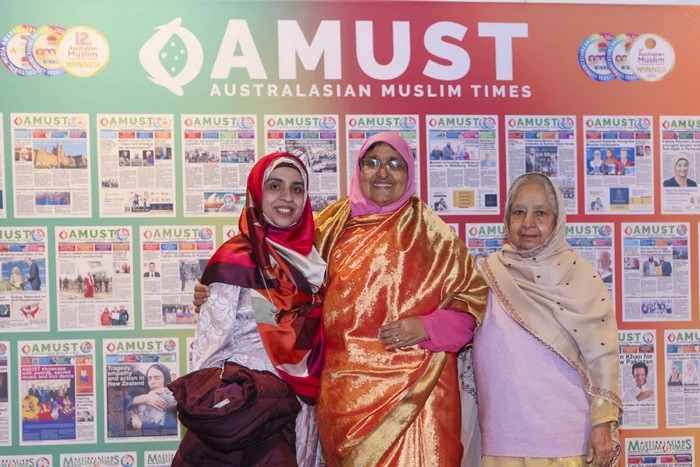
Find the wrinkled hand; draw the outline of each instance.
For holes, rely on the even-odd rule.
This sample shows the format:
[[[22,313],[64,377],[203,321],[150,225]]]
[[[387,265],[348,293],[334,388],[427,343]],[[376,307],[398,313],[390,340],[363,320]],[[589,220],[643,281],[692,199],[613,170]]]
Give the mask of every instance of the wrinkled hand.
[[[429,336],[420,318],[416,317],[411,317],[397,320],[384,325],[380,328],[379,339],[382,344],[385,345],[387,350],[393,350],[414,345],[429,338]]]
[[[586,462],[595,467],[609,467],[613,459],[614,444],[612,438],[610,422],[606,422],[593,427],[589,436],[587,445],[588,451]]]
[[[194,288],[193,301],[194,309],[195,313],[199,313],[200,309],[200,306],[204,304],[207,300],[209,296],[209,287],[200,283],[198,278]]]

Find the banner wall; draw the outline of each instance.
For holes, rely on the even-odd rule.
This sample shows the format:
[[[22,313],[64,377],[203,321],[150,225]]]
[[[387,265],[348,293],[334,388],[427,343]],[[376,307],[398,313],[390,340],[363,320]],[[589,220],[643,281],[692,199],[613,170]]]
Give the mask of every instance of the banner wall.
[[[131,408],[143,392],[147,373],[158,370],[170,379],[185,374],[196,317],[190,304],[193,285],[212,252],[236,231],[237,217],[244,205],[246,178],[254,162],[268,151],[287,150],[299,155],[309,168],[313,208],[318,211],[347,193],[349,167],[362,141],[377,131],[399,131],[414,148],[418,173],[417,194],[445,219],[476,255],[488,255],[502,245],[504,200],[509,182],[524,172],[544,172],[561,188],[567,203],[570,243],[598,268],[615,302],[619,326],[623,393],[634,388],[634,364],[648,366],[648,399],[626,398],[622,434],[626,463],[694,465],[700,427],[700,381],[694,380],[700,360],[698,253],[700,206],[700,96],[694,87],[700,72],[696,43],[700,42],[700,6],[421,2],[285,2],[162,0],[113,2],[28,0],[4,7],[0,22],[0,216],[0,465],[168,465],[182,432],[169,415]]]

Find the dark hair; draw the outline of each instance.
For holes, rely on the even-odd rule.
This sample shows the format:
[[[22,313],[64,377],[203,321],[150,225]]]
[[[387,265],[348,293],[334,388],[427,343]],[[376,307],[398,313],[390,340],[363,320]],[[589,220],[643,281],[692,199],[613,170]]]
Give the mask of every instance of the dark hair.
[[[148,373],[149,371],[154,368],[158,369],[164,376],[164,385],[167,386],[172,380],[172,379],[169,368],[168,368],[164,365],[159,363],[155,363],[148,368],[146,372],[146,381],[147,383]]]
[[[643,368],[645,372],[645,376],[649,375],[648,374],[648,368],[646,364],[642,362],[638,362],[632,365],[632,373],[634,374],[635,369],[639,368]]]

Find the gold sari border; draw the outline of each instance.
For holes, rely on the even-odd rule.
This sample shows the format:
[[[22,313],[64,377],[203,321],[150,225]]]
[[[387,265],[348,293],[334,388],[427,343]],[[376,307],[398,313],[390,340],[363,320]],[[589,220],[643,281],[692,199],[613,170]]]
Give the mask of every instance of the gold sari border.
[[[354,467],[363,466],[372,467],[378,465],[382,457],[404,433],[417,417],[436,384],[441,374],[447,360],[446,352],[434,352],[431,356],[426,369],[401,400],[363,440],[354,447],[348,456],[343,462],[343,467]]]

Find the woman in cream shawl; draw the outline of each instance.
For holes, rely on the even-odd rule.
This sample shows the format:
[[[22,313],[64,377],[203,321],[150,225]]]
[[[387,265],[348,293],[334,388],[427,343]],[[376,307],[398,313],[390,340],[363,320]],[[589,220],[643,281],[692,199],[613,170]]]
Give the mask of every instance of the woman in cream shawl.
[[[558,189],[542,174],[521,175],[513,184],[507,200],[505,216],[507,242],[500,251],[478,262],[478,269],[490,287],[487,314],[474,340],[474,359],[482,435],[482,466],[585,466],[587,461],[596,467],[608,466],[616,462],[620,452],[617,434],[617,422],[621,407],[619,375],[618,335],[613,304],[596,269],[569,246],[565,239],[566,213],[563,199]]]

